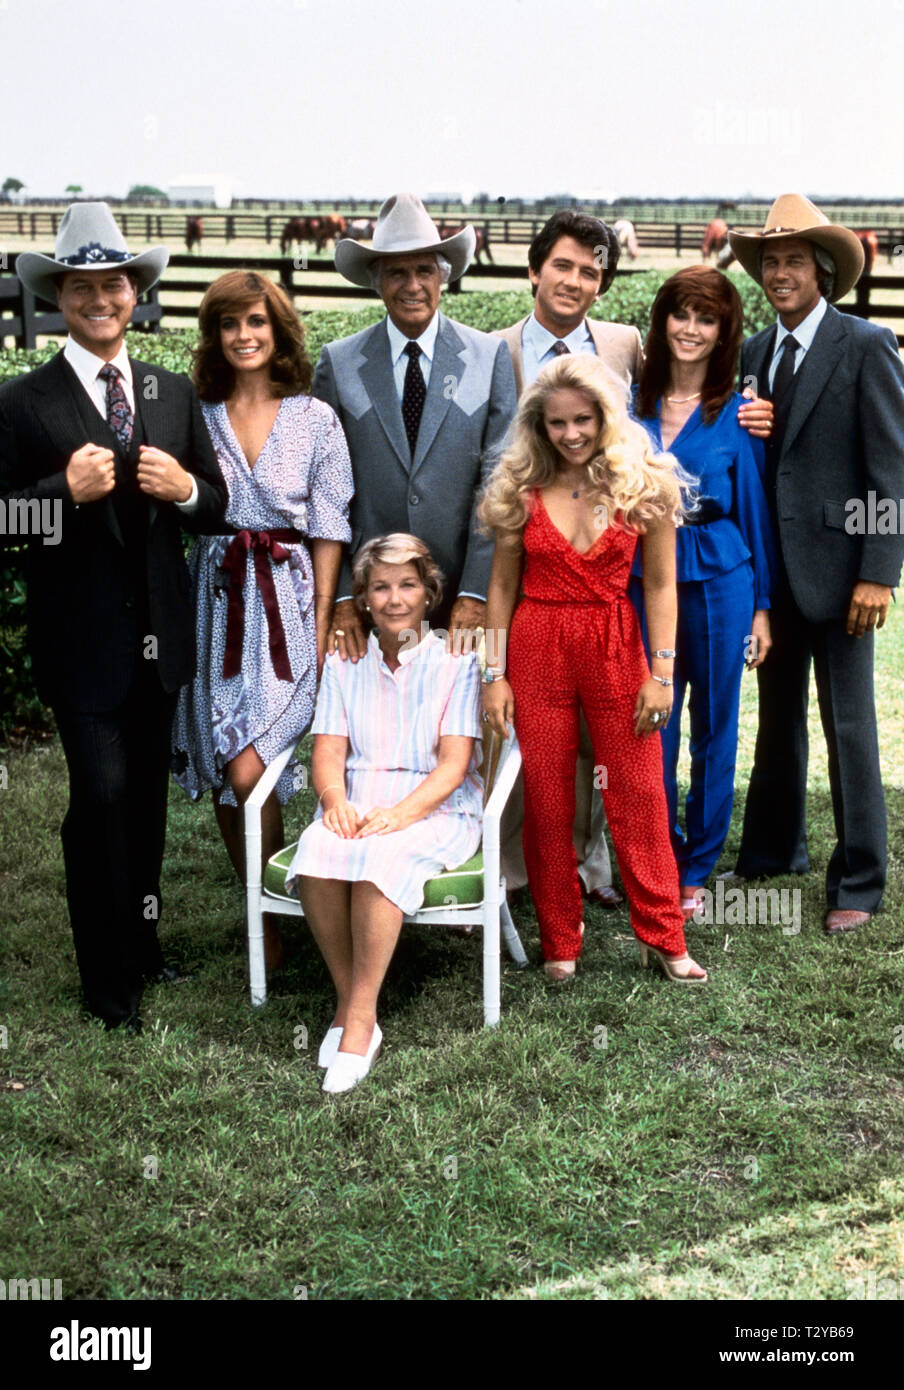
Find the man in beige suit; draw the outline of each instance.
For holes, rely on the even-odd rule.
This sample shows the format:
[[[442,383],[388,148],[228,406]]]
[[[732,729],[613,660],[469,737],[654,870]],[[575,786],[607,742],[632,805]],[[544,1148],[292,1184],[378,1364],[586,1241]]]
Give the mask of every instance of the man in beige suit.
[[[599,355],[627,393],[639,374],[643,359],[641,336],[637,328],[586,318],[589,307],[612,285],[620,253],[617,235],[601,220],[564,208],[553,215],[534,238],[528,252],[529,276],[535,300],[533,313],[499,334],[507,342],[513,363],[518,394],[534,381],[540,370],[565,352]],[[598,786],[604,786],[604,770],[600,770],[595,790],[595,765],[587,727],[582,714],[576,779],[577,813],[574,837],[582,886],[587,897],[605,907],[616,907],[624,900],[612,884],[611,866],[604,833],[606,819]],[[522,815],[520,794],[515,793],[503,823],[503,869],[509,889],[517,889],[527,881],[520,839]]]

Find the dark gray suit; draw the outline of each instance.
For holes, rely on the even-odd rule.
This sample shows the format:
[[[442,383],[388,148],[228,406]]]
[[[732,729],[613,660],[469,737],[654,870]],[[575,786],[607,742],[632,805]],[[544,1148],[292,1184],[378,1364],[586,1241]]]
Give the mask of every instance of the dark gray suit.
[[[440,312],[436,345],[413,459],[407,441],[393,374],[386,321],[323,347],[314,376],[313,394],[336,410],[348,442],[356,485],[350,515],[352,531],[351,558],[364,542],[387,532],[408,531],[426,544],[445,575],[445,602],[431,620],[442,625],[456,596],[462,592],[486,597],[493,549],[493,537],[478,533],[474,516],[475,498],[517,409],[514,376],[508,347],[498,338],[451,321]],[[351,567],[344,561],[337,594],[351,594]]]
[[[771,501],[782,563],[771,615],[774,647],[758,672],[760,719],[754,766],[747,797],[738,872],[751,877],[806,871],[807,704],[810,663],[812,658],[826,744],[837,842],[827,869],[827,907],[874,911],[880,904],[886,873],[886,816],[880,773],[873,685],[874,634],[849,638],[844,628],[853,590],[859,580],[894,587],[899,581],[904,548],[902,535],[857,535],[846,529],[849,500],[904,496],[904,370],[891,331],[828,307],[795,376],[779,448],[773,450]],[[776,333],[773,327],[749,339],[742,349],[741,372],[765,390]]]

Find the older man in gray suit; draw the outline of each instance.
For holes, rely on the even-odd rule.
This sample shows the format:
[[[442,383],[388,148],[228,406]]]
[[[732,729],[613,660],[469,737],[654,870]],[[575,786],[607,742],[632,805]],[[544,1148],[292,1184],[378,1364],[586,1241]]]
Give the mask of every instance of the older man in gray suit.
[[[758,672],[760,721],[738,863],[739,875],[755,877],[806,871],[807,701],[812,660],[829,762],[829,775],[837,840],[828,864],[826,929],[831,935],[864,925],[880,904],[886,876],[886,822],[873,689],[874,631],[883,625],[904,556],[901,528],[876,525],[881,501],[904,497],[904,370],[890,330],[838,311],[831,305],[855,284],[863,268],[863,249],[852,231],[833,224],[805,197],[784,194],[773,204],[762,232],[732,232],[730,243],[742,266],[759,281],[779,316],[777,325],[750,338],[742,349],[742,376],[768,387],[775,406],[775,428],[767,449],[767,489],[780,548],[781,570],[771,612],[773,648]]]
[[[378,290],[388,315],[374,327],[324,346],[315,371],[313,393],[337,411],[348,442],[356,484],[350,519],[353,533],[350,555],[372,537],[394,531],[410,532],[426,543],[447,579],[443,606],[429,617],[434,626],[471,630],[483,624],[493,538],[478,532],[474,515],[475,498],[516,410],[516,391],[508,347],[497,338],[453,322],[438,310],[442,285],[464,273],[474,253],[475,235],[471,226],[444,240],[418,197],[402,192],[383,203],[371,246],[347,238],[336,246],[335,266],[350,282]],[[351,598],[351,567],[347,560],[340,575],[330,646],[356,661],[365,652],[365,635]]]

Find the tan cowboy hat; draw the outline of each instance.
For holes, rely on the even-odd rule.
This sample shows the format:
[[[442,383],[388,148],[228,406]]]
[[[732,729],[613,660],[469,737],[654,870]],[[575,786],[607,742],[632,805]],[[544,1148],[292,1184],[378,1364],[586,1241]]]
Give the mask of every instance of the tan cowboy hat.
[[[366,246],[349,238],[341,240],[336,247],[334,262],[337,270],[351,283],[371,289],[370,269],[376,261],[392,255],[429,250],[443,255],[452,265],[450,280],[458,279],[470,264],[476,246],[476,236],[473,226],[467,226],[450,238],[441,241],[437,226],[426,210],[421,200],[411,193],[399,193],[388,198],[381,207],[371,243]]]
[[[57,234],[54,257],[27,251],[18,255],[15,268],[18,278],[34,295],[57,304],[56,278],[61,274],[77,269],[96,271],[126,270],[136,276],[140,295],[159,280],[169,260],[169,251],[163,246],[154,247],[136,255],[131,254],[108,205],[103,202],[83,202],[69,206],[63,216]]]
[[[758,283],[762,283],[760,271],[760,257],[763,243],[798,238],[812,242],[826,250],[832,256],[836,269],[835,282],[831,299],[835,301],[843,297],[857,283],[864,266],[864,250],[855,233],[846,227],[832,223],[804,196],[797,194],[784,194],[775,200],[767,216],[763,230],[755,232],[733,231],[729,233],[729,242],[736,257],[744,268]]]

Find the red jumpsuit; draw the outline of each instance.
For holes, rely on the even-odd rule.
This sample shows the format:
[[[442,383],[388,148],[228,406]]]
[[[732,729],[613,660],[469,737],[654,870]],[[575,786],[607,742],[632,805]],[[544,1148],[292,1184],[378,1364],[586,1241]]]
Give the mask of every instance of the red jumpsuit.
[[[686,951],[676,863],[670,843],[659,737],[635,737],[633,713],[639,689],[649,675],[636,614],[626,592],[637,536],[610,525],[584,555],[575,550],[552,523],[539,493],[534,494],[523,536],[525,554],[524,597],[513,614],[506,665],[515,700],[515,724],[524,762],[525,811],[523,843],[529,881],[538,916],[544,957],[549,960],[577,960],[581,950],[582,904],[572,832],[575,814],[575,778],[580,706],[588,724],[613,843],[629,901],[633,931],[642,940],[672,955]]]

